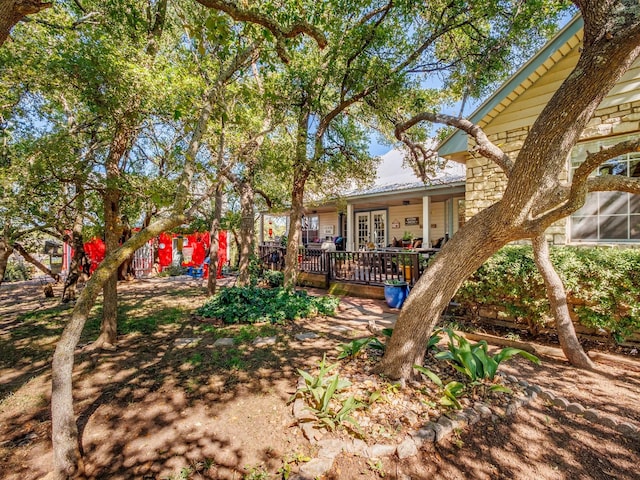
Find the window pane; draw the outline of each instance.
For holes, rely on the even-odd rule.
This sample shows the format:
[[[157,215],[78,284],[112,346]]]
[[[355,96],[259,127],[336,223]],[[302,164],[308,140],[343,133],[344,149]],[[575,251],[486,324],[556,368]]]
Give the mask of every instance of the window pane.
[[[600,216],[600,238],[604,240],[609,239],[616,240],[628,238],[628,217],[626,216]]]
[[[586,217],[572,217],[571,226],[571,238],[574,240],[597,240],[597,216],[588,216]]]
[[[629,198],[629,207],[630,213],[640,213],[640,195],[632,194],[627,194]]]
[[[629,176],[634,177],[640,177],[640,160],[636,159],[630,161]]]
[[[586,200],[584,205],[580,210],[576,211],[574,215],[579,216],[592,215],[596,215],[598,212],[598,193],[587,193]]]
[[[629,217],[630,229],[630,233],[629,237],[632,239],[640,239],[640,215],[632,215]]]
[[[628,212],[628,194],[619,192],[600,192],[600,214],[621,214],[626,215]]]

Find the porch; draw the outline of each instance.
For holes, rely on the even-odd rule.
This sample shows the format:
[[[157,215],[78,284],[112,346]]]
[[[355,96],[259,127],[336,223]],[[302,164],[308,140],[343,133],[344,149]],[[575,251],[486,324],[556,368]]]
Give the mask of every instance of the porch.
[[[370,251],[328,251],[300,247],[298,255],[298,265],[300,270],[299,283],[305,285],[328,289],[335,294],[357,293],[374,298],[384,298],[383,288],[386,281],[406,281],[411,287],[416,283],[426,268],[430,259],[440,249],[432,248],[419,249],[415,251],[389,248]],[[283,270],[286,247],[275,245],[264,244],[259,246],[259,255],[264,265],[273,270]]]

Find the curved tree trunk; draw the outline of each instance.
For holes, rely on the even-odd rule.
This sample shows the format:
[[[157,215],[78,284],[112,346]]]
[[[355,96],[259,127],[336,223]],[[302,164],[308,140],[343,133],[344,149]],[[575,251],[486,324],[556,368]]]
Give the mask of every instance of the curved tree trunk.
[[[176,227],[186,222],[188,218],[184,215],[175,215],[169,218],[157,221],[135,235],[121,247],[109,253],[90,279],[78,298],[70,320],[64,330],[53,355],[51,408],[52,416],[52,433],[54,460],[53,478],[64,479],[74,476],[78,471],[80,458],[77,427],[73,407],[72,382],[72,372],[74,361],[74,352],[89,314],[101,289],[117,270],[121,263],[149,240],[162,232]]]
[[[13,249],[10,244],[6,241],[0,237],[0,285],[2,284],[6,270],[8,260],[13,251]]]
[[[595,369],[595,366],[583,349],[577,337],[569,312],[566,293],[563,283],[550,260],[549,249],[544,233],[532,239],[535,262],[543,278],[551,308],[555,320],[559,341],[562,349],[570,364],[577,367],[587,369]]]
[[[463,282],[474,272],[496,251],[510,241],[518,238],[515,228],[506,229],[500,222],[495,221],[495,214],[500,212],[500,202],[471,218],[444,246],[412,289],[400,313],[380,366],[381,372],[393,379],[406,379],[413,375],[413,365],[422,364],[426,350],[426,346],[434,327],[440,319],[441,315]]]
[[[78,195],[76,200],[77,210],[76,215],[71,233],[71,240],[73,251],[73,255],[63,290],[61,299],[61,303],[65,303],[75,298],[76,288],[78,282],[81,275],[85,275],[88,280],[90,272],[90,262],[84,250],[84,242],[82,233],[83,225],[84,199],[84,191],[80,185],[76,185]]]

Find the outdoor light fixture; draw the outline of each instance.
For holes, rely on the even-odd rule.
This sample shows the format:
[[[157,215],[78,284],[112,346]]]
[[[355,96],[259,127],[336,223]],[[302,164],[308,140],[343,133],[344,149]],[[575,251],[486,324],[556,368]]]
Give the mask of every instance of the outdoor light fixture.
[[[405,206],[410,204],[410,201],[409,200],[405,200],[401,203],[403,203],[404,206],[405,204]]]

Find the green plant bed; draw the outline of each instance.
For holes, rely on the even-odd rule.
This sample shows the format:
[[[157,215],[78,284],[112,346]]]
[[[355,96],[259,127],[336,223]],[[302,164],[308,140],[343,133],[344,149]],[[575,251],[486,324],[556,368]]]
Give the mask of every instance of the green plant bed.
[[[640,249],[585,248],[581,247],[557,247],[551,249],[551,259],[565,286],[571,310],[576,321],[587,327],[606,330],[619,342],[640,329]],[[466,281],[456,295],[456,301],[473,310],[480,306],[489,305],[500,307],[508,314],[529,324],[529,329],[535,332],[536,326],[552,321],[543,281],[536,268],[531,247],[527,246],[509,246],[502,249],[480,267],[476,273]]]
[[[314,297],[309,295],[304,291],[296,291],[281,287],[269,289],[252,286],[246,287],[231,287],[220,291],[197,310],[197,314],[209,318],[217,318],[227,324],[264,322],[279,323],[299,318],[321,315],[334,315],[339,301],[336,297],[327,296],[321,297]]]

